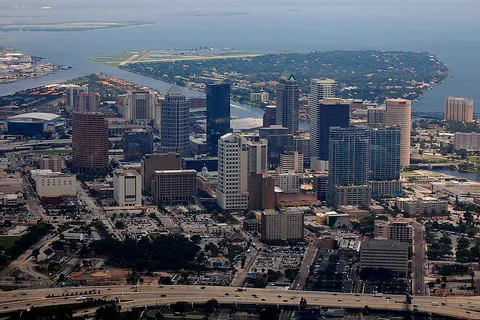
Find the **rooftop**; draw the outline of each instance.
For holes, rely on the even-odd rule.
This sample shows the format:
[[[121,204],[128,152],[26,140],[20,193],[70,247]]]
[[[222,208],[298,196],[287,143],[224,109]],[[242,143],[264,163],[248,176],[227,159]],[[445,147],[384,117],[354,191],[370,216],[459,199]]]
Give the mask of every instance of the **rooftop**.
[[[13,116],[9,118],[8,117],[8,121],[23,121],[27,120],[46,121],[52,121],[61,118],[61,116],[57,114],[48,113],[36,112],[32,112],[30,113],[26,113]]]

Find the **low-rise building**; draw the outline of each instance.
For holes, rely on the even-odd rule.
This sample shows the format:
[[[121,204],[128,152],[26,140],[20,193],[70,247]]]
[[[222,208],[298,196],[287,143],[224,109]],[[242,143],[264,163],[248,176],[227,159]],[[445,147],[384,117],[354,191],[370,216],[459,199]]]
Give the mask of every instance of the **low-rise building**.
[[[458,132],[454,134],[454,149],[458,150],[463,149],[467,150],[468,151],[477,151],[480,147],[480,133],[462,133]]]
[[[4,174],[0,175],[0,193],[9,194],[21,192],[22,190],[23,179],[17,175],[2,175]]]
[[[135,170],[126,170],[118,169],[120,170],[115,170],[113,175],[114,181],[114,197],[118,205],[122,207],[127,206],[142,206],[142,195],[141,190],[142,186],[141,179],[141,175]]]
[[[276,211],[262,212],[261,220],[262,236],[262,240],[273,241],[283,240],[281,241],[303,239],[304,235],[304,230],[303,226],[304,218],[304,211],[296,208],[286,208],[278,212]]]
[[[381,220],[375,220],[374,229],[374,235],[375,239],[383,239],[394,240],[408,243],[412,243],[413,232],[413,228],[409,221],[401,220],[391,220],[387,221]]]
[[[276,176],[276,186],[280,188],[285,194],[292,194],[290,193],[298,194],[300,190],[299,175],[298,173],[294,172],[289,172],[287,173],[281,173]]]
[[[372,197],[397,197],[403,195],[403,185],[401,181],[397,180],[392,180],[388,181],[369,181],[368,183],[370,187]]]
[[[396,205],[398,209],[410,215],[415,216],[427,216],[444,215],[448,214],[448,202],[445,200],[441,200],[436,198],[430,197],[425,197],[423,198],[398,198],[396,201]]]
[[[370,268],[375,269],[382,268],[390,270],[398,277],[406,277],[408,270],[408,244],[404,242],[389,240],[369,240],[371,241],[362,242],[360,249],[360,269]]]
[[[196,196],[196,182],[197,172],[194,170],[158,170],[153,172],[152,190],[152,194],[156,202],[160,204],[169,204],[190,203],[194,201]]]
[[[342,205],[348,205],[346,206],[352,205],[356,206],[359,205],[370,206],[371,197],[370,186],[368,185],[363,185],[355,186],[334,186],[334,199],[333,203],[335,207]]]
[[[52,198],[66,196],[76,196],[76,179],[75,175],[55,172],[42,175],[38,175],[35,180],[36,186],[36,191],[37,195],[41,198]]]
[[[16,206],[20,205],[24,203],[24,200],[21,194],[6,194],[0,193],[0,206],[5,206],[7,207]]]
[[[64,167],[64,162],[63,157],[56,155],[51,155],[47,156],[42,156],[39,161],[39,167],[41,170],[44,169],[48,169],[52,171],[53,172],[61,172]]]

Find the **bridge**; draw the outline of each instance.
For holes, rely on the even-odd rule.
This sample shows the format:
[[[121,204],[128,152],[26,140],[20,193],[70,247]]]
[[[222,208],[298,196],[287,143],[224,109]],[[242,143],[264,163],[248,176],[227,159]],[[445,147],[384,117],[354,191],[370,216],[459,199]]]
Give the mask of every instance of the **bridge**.
[[[219,305],[252,306],[260,305],[292,308],[298,306],[302,297],[307,300],[308,306],[353,309],[363,309],[367,306],[374,310],[393,311],[398,312],[403,310],[405,295],[385,295],[378,297],[368,294],[339,293],[306,291],[249,288],[244,291],[239,291],[231,287],[207,286],[158,286],[154,285],[134,286],[124,286],[51,288],[20,291],[0,292],[0,314],[27,309],[60,305],[77,305],[82,308],[81,304],[89,298],[96,299],[117,300],[123,310],[137,307],[169,305],[181,301],[197,304],[205,303],[212,298],[216,299]],[[435,297],[413,296],[410,308],[423,312],[460,319],[480,319],[480,296],[472,297]],[[85,312],[93,312],[97,307],[86,307]]]
[[[455,162],[451,163],[424,163],[412,164],[410,165],[417,166],[420,168],[433,168],[437,167],[437,168],[454,166],[457,167],[458,167],[459,162]]]

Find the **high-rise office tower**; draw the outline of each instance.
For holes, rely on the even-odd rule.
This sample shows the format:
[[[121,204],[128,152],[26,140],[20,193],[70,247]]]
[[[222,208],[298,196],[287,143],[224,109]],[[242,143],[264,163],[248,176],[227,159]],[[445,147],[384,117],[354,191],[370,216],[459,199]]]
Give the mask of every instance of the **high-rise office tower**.
[[[248,170],[249,174],[259,174],[268,171],[268,151],[267,140],[256,137],[250,140],[249,140],[247,144],[248,148]]]
[[[317,106],[322,100],[336,97],[336,81],[332,79],[312,79],[311,82],[310,89],[309,104],[310,108]]]
[[[86,113],[74,112],[72,115],[72,162],[74,167],[81,172],[102,172],[108,168],[109,162],[108,151],[109,147],[108,134],[108,125],[103,114],[99,113]]]
[[[298,120],[299,98],[299,90],[297,82],[295,78],[292,73],[288,79],[282,78],[276,87],[276,124],[285,127],[289,129],[289,133],[293,134],[298,131]]]
[[[270,105],[265,107],[263,118],[263,127],[268,127],[276,124],[276,106]]]
[[[228,133],[220,138],[218,142],[218,184],[216,188],[217,201],[219,206],[224,210],[239,209],[248,209],[248,140],[238,135],[232,133]]]
[[[206,90],[206,106],[207,120],[206,124],[207,142],[207,147],[211,156],[216,156],[218,152],[218,139],[222,136],[230,131],[230,84],[208,84]]]
[[[153,154],[153,136],[152,132],[140,129],[135,129],[130,131],[125,132],[123,136],[124,148],[124,161],[140,161],[147,154]]]
[[[385,108],[386,107],[382,107],[379,106],[375,107],[368,107],[367,112],[367,123],[370,128],[380,128],[384,126]]]
[[[370,165],[370,136],[368,127],[348,127],[346,128],[334,127],[330,128],[329,161],[328,200],[333,206],[356,204],[360,200],[364,201],[360,195],[366,193],[364,196],[369,199],[369,193],[367,183],[369,175]]]
[[[402,167],[410,166],[410,147],[411,125],[411,101],[404,99],[387,99],[385,103],[386,106],[384,122],[385,122],[385,126],[395,126],[399,125],[401,130],[401,144],[400,163]]]
[[[268,163],[272,165],[280,165],[280,154],[284,153],[284,152],[293,150],[293,134],[289,133],[289,129],[278,125],[274,125],[267,128],[263,127],[259,129],[259,135],[260,139],[264,139],[268,141]]]
[[[324,171],[328,167],[327,162],[329,158],[329,143],[330,127],[349,127],[349,113],[350,103],[342,99],[335,98],[333,99],[326,99],[313,104],[310,109],[310,130],[311,150],[310,154],[311,162],[311,169]]]
[[[86,86],[71,85],[66,88],[66,93],[65,106],[73,108],[77,109],[78,105],[77,95],[81,93],[88,93],[88,87]]]
[[[380,128],[374,128],[370,130],[370,180],[396,180],[400,179],[400,152],[401,130],[399,126],[394,127]]]
[[[140,90],[142,91],[132,91],[128,92],[123,99],[123,111],[122,115],[124,119],[135,121],[143,121],[147,122],[153,120],[155,116],[156,103],[157,101],[155,92],[146,90],[146,91]]]
[[[473,109],[474,111],[473,99],[469,98],[453,97],[450,96],[445,98],[445,120],[459,121],[464,122],[473,122]]]
[[[249,206],[248,206],[250,210],[271,210],[275,208],[275,178],[264,173],[262,174],[250,174],[248,178]]]
[[[76,96],[77,102],[77,104],[76,111],[81,112],[99,112],[100,97],[99,93],[80,93]]]
[[[143,190],[145,194],[150,194],[153,177],[155,171],[160,170],[182,170],[181,156],[177,153],[164,153],[162,154],[148,154],[143,157],[141,164],[141,170],[143,185]]]
[[[177,152],[183,157],[188,156],[190,152],[189,143],[189,104],[186,100],[185,96],[182,91],[177,85],[173,85],[168,91],[162,104],[161,121],[161,142],[162,152]]]

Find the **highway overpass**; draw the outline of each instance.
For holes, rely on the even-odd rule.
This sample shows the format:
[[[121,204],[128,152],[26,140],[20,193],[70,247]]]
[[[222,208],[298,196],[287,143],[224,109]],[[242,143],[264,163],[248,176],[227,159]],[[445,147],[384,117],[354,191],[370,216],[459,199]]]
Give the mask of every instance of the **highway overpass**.
[[[144,285],[137,289],[133,286],[88,287],[68,288],[52,288],[20,291],[0,292],[0,314],[35,307],[44,307],[56,305],[80,304],[88,298],[112,300],[118,299],[123,310],[135,307],[139,307],[172,304],[179,301],[184,301],[192,303],[204,303],[214,297],[220,304],[243,306],[241,305],[258,305],[287,306],[291,307],[298,306],[301,298],[305,298],[310,306],[315,306],[337,308],[363,309],[366,305],[372,310],[402,311],[405,296],[395,295],[385,295],[378,297],[366,294],[350,294],[291,290],[259,289],[249,288],[245,291],[237,292],[235,288],[229,287],[207,286],[164,286]],[[480,319],[480,297],[430,297],[414,296],[412,300],[411,309],[415,308],[419,311],[449,317],[461,319]],[[85,291],[93,293],[81,293]]]

